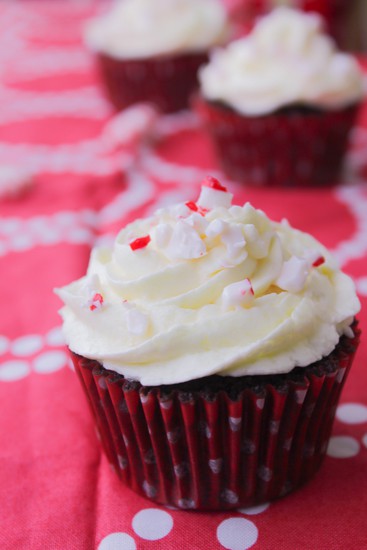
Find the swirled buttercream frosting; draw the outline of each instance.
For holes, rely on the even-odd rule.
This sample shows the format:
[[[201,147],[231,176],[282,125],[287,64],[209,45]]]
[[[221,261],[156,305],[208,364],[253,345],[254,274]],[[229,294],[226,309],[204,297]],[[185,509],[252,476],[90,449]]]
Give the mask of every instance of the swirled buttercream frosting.
[[[61,311],[66,342],[71,350],[85,357],[98,360],[105,367],[147,385],[156,385],[178,383],[214,374],[236,376],[288,372],[296,366],[306,366],[328,354],[333,350],[342,334],[350,335],[350,325],[360,306],[352,280],[338,269],[336,262],[324,246],[309,235],[293,228],[285,221],[279,223],[272,221],[261,211],[247,203],[243,206],[232,205],[232,195],[217,180],[209,177],[204,181],[199,199],[158,210],[153,216],[127,225],[117,236],[112,247],[100,247],[93,250],[86,276],[56,291],[65,304]]]
[[[260,115],[269,113],[286,106],[299,105],[330,109],[337,109],[359,101],[363,93],[362,74],[357,62],[351,55],[337,51],[336,46],[331,37],[323,33],[322,20],[317,13],[307,13],[280,6],[259,20],[250,34],[231,43],[225,48],[215,50],[212,54],[209,63],[200,70],[199,77],[203,96],[209,100],[223,102],[244,115]]]
[[[163,54],[170,54],[197,51],[206,51],[209,47],[223,43],[229,33],[229,26],[227,14],[222,2],[218,0],[126,0],[117,2],[109,12],[89,22],[86,27],[85,34],[86,42],[92,48],[106,53],[116,57],[127,58],[143,58]]]

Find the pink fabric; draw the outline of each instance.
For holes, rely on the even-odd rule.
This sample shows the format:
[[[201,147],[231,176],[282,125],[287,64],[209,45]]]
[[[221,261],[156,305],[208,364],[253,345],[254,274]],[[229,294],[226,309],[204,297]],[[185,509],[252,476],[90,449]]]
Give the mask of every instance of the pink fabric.
[[[14,197],[0,197],[0,411],[0,547],[4,550],[72,549],[85,550],[177,549],[244,550],[248,548],[272,549],[359,549],[367,546],[367,400],[366,396],[367,268],[367,112],[364,106],[353,135],[342,185],[332,189],[298,190],[255,189],[230,183],[221,175],[212,147],[198,125],[197,119],[189,113],[162,117],[141,105],[116,119],[99,86],[91,56],[81,45],[81,25],[98,5],[91,2],[8,2],[0,4],[0,165],[13,165],[32,175],[32,186],[19,191]],[[343,393],[326,461],[312,482],[294,494],[257,510],[237,510],[225,513],[195,513],[162,508],[122,487],[102,453],[85,399],[68,359],[60,334],[59,301],[52,290],[84,274],[91,246],[98,240],[112,237],[122,225],[170,201],[197,199],[201,179],[211,173],[234,191],[236,204],[248,200],[275,219],[288,218],[290,223],[315,235],[334,252],[347,273],[354,277],[362,303],[360,318],[362,341]]]

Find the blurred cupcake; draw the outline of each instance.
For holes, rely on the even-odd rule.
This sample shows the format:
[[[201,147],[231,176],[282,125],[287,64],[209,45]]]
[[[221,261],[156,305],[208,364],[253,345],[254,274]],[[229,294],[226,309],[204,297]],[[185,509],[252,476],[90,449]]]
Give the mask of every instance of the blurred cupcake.
[[[319,467],[325,454],[339,397],[358,345],[359,333],[355,319],[360,307],[351,279],[340,271],[329,252],[309,235],[296,230],[284,222],[277,224],[247,203],[243,207],[231,205],[232,196],[215,178],[206,178],[198,202],[190,201],[157,211],[153,217],[130,224],[119,233],[112,248],[100,248],[93,251],[86,276],[57,291],[65,305],[61,311],[64,322],[64,333],[108,457],[122,481],[129,487],[159,503],[194,509],[224,509],[254,505],[283,495],[309,480]]]
[[[229,26],[226,12],[220,0],[121,0],[116,2],[110,12],[90,22],[87,26],[85,35],[87,46],[96,53],[102,79],[113,104],[119,110],[137,102],[152,102],[164,112],[176,111],[187,107],[189,95],[197,85],[197,71],[200,65],[208,60],[208,50],[213,46],[224,43],[229,34]]]
[[[362,94],[362,73],[353,56],[337,52],[332,38],[322,33],[322,21],[319,16],[287,8],[279,8],[259,20],[250,34],[214,52],[209,63],[199,71],[201,91],[197,104],[216,146],[218,156],[227,175],[243,182],[261,186],[315,186],[333,184],[339,176],[350,130],[354,122]]]
[[[326,31],[334,38],[340,47],[343,47],[346,37],[346,20],[349,20],[352,11],[355,4],[354,0],[252,0],[229,0],[231,15],[233,19],[240,28],[239,31],[245,32],[252,28],[257,18],[277,7],[282,6],[288,6],[303,10],[317,13],[321,15],[325,24]]]

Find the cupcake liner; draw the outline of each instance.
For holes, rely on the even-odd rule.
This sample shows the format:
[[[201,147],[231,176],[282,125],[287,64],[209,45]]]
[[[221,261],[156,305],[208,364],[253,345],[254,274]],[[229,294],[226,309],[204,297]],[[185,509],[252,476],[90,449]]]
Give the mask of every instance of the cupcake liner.
[[[121,110],[135,103],[142,102],[151,102],[164,112],[172,112],[187,108],[189,97],[198,85],[197,76],[198,68],[209,60],[206,53],[191,53],[182,55],[141,59],[118,59],[99,52],[97,58],[100,73],[109,98],[117,110]]]
[[[268,115],[248,117],[242,116],[231,109],[216,103],[197,98],[194,103],[203,121],[214,144],[219,162],[227,176],[243,183],[259,186],[296,187],[309,187],[331,185],[336,183],[341,172],[344,155],[347,149],[349,132],[353,125],[357,112],[357,105],[334,111],[319,111],[303,108],[290,108]]]
[[[277,498],[297,488],[310,479],[318,469],[326,452],[339,397],[359,342],[359,330],[354,327],[355,336],[350,341],[344,337],[329,357],[303,369],[299,368],[286,375],[274,377],[256,377],[235,396],[224,389],[212,392],[180,389],[173,387],[146,388],[104,368],[95,361],[89,360],[72,353],[73,362],[87,396],[107,457],[123,482],[137,492],[160,504],[172,505],[182,509],[226,509],[251,506]],[[269,382],[257,383],[260,378]]]

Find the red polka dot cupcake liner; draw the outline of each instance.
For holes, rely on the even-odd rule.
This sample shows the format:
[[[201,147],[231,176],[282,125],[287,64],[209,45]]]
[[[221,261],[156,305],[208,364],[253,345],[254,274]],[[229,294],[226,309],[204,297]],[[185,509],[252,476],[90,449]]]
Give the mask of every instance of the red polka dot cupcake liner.
[[[164,112],[173,112],[188,108],[189,98],[192,93],[198,87],[197,72],[199,67],[208,61],[207,53],[195,53],[173,56],[163,56],[147,59],[117,59],[102,53],[97,53],[97,60],[100,74],[109,98],[116,109],[120,110],[139,102],[151,102]]]
[[[348,145],[348,137],[357,115],[357,106],[353,105],[338,111],[318,111],[301,107],[285,109],[276,113],[262,116],[246,117],[218,103],[196,99],[195,104],[216,150],[218,160],[225,174],[232,179],[249,185],[269,187],[316,187],[336,184],[342,172],[344,158]]]
[[[138,493],[158,503],[183,509],[220,510],[257,505],[282,496],[298,488],[310,479],[320,467],[327,448],[338,400],[358,346],[360,333],[355,324],[353,339],[343,337],[333,352],[327,357],[305,368],[297,368],[285,375],[232,378],[214,377],[172,386],[146,387],[105,369],[97,362],[72,354],[74,365],[88,399],[107,457],[123,483]]]

